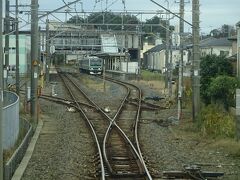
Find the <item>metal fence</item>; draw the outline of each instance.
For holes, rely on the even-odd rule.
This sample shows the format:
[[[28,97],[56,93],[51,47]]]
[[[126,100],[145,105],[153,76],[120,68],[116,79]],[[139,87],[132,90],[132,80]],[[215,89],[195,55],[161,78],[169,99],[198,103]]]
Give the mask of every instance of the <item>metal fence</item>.
[[[15,144],[18,138],[19,132],[19,95],[18,97],[15,93],[7,91],[4,91],[4,99],[3,118],[3,149],[7,150],[8,149],[12,148]]]
[[[28,122],[25,120],[20,120],[20,128],[22,132],[26,132],[21,144],[17,148],[12,156],[5,165],[4,168],[4,180],[10,180],[12,177],[14,173],[21,161],[27,149],[30,142],[31,138],[33,134],[33,129],[29,122]]]

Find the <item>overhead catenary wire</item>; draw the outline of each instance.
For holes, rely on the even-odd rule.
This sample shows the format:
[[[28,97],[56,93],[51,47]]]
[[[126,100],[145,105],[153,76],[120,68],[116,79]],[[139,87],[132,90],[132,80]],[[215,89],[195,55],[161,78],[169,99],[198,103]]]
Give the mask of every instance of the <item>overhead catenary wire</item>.
[[[153,0],[150,0],[150,1],[159,6],[171,14],[178,18],[182,20],[186,23],[192,27],[193,27],[193,24],[180,17],[180,16],[166,8],[160,4]]]

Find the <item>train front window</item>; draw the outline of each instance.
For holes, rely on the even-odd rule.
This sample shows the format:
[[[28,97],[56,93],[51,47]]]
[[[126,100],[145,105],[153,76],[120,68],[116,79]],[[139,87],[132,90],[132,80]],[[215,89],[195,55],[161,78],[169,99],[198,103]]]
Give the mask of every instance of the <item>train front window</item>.
[[[90,63],[91,66],[101,66],[102,65],[102,61],[100,60],[91,60]]]

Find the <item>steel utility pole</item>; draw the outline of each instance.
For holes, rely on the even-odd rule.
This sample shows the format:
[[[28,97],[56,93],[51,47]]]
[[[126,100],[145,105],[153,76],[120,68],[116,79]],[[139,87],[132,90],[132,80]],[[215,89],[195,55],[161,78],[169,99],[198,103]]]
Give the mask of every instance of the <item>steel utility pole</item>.
[[[3,47],[2,43],[3,39],[3,23],[2,18],[3,20],[3,13],[2,15],[3,9],[3,2],[4,1],[0,0],[0,43],[1,41],[0,46],[0,180],[3,180],[3,135],[2,137],[3,131],[2,132],[3,128]]]
[[[16,0],[15,18],[16,36],[16,92],[19,96],[20,90],[20,84],[19,69],[19,31],[18,16],[18,0]]]
[[[200,24],[199,17],[200,13],[199,6],[199,0],[193,0],[192,3],[192,22],[193,26],[192,30],[193,38],[193,74],[192,78],[193,82],[192,84],[193,88],[193,120],[196,121],[199,115],[200,111],[200,69],[200,59],[199,40],[199,34]]]
[[[169,42],[170,38],[169,35],[170,37],[169,28],[169,16],[167,13],[166,17],[167,15],[166,22],[166,44],[165,59],[165,88],[168,88],[169,91]],[[169,94],[168,95],[169,97]]]
[[[49,28],[49,19],[47,19],[46,22],[46,68],[45,66],[46,73],[45,71],[46,75],[46,83],[49,83],[49,76],[50,60],[50,43]]]
[[[165,31],[166,29],[165,39],[166,37],[165,43],[166,47],[165,54],[165,88],[168,88],[168,97],[169,95],[169,42],[170,38],[169,35],[170,37],[169,28],[169,23],[170,19],[169,17],[169,13],[170,12],[166,11],[166,26]],[[167,8],[169,11],[169,1],[167,0],[164,1],[167,2]]]
[[[37,93],[38,75],[38,63],[39,65],[38,54],[39,43],[38,38],[39,40],[38,31],[38,0],[31,0],[31,113],[32,119],[34,123],[37,123]]]
[[[172,45],[173,47],[172,38],[172,32],[171,30],[170,43],[170,56],[169,71],[169,97],[172,98],[172,73],[173,69],[172,54]]]
[[[9,40],[10,24],[10,19],[9,12],[10,4],[9,0],[7,0],[5,6],[6,4],[6,9],[5,26],[6,24],[5,31],[5,46],[4,50],[5,54],[5,65],[4,72],[5,70],[4,77],[4,89],[7,89],[8,87],[8,76],[9,60]]]
[[[178,120],[181,120],[182,112],[182,101],[183,85],[183,41],[184,25],[184,20],[183,22],[184,16],[184,0],[180,0],[180,16],[181,18],[179,23],[179,27],[180,43],[180,52],[179,69],[179,74],[178,91]]]
[[[139,82],[141,75],[141,63],[142,65],[141,61],[142,63],[141,58],[141,40],[142,42],[141,37],[141,28],[142,27],[138,26],[138,66],[137,77],[139,78],[137,78]]]

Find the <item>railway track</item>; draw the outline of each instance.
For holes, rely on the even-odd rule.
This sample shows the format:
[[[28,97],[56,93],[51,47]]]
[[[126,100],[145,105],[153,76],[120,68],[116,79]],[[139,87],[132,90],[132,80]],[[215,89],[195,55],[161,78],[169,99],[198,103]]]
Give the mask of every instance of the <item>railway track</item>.
[[[96,170],[96,177],[100,179],[152,179],[152,177],[148,170],[141,152],[140,146],[138,140],[138,131],[139,121],[141,117],[141,110],[144,108],[151,110],[161,109],[162,107],[144,102],[142,99],[142,91],[135,85],[109,78],[107,80],[118,84],[122,86],[126,89],[126,93],[120,102],[118,108],[114,111],[114,115],[110,115],[104,111],[104,108],[100,106],[87,95],[79,86],[79,84],[76,79],[69,75],[60,75],[66,85],[66,87],[71,95],[71,100],[67,100],[64,98],[45,96],[41,96],[44,98],[73,107],[85,118],[90,128],[95,140],[97,149],[97,155],[95,158],[94,162],[98,168]],[[186,171],[163,172],[163,178],[167,179],[171,178],[192,179],[205,179],[207,176],[212,178],[222,176],[222,173],[206,172],[196,171],[190,168]],[[126,110],[132,111],[131,118],[127,119],[123,116]]]
[[[104,160],[99,164],[102,164],[101,173],[102,171],[102,180],[103,176],[108,179],[152,179],[144,163],[143,162],[143,158],[139,155],[139,151],[135,147],[135,146],[128,137],[122,129],[117,125],[116,121],[120,115],[125,105],[130,94],[130,89],[126,86],[126,94],[120,104],[118,109],[113,117],[109,117],[107,113],[93,101],[88,97],[86,93],[82,91],[80,87],[72,79],[69,75],[65,75],[64,79],[62,74],[63,83],[64,81],[67,85],[68,89],[75,104],[77,104],[72,106],[77,106],[77,109],[81,109],[81,106],[85,105],[86,107],[87,102],[80,102],[83,104],[80,104],[78,99],[74,96],[69,84],[71,82],[85,97],[89,103],[91,107],[94,106],[97,111],[106,119],[108,120],[108,126],[104,136],[97,135],[96,131],[100,131],[93,128],[97,127],[90,122],[89,123],[92,127],[95,132],[96,136],[96,140],[100,146],[102,142],[102,152],[98,152]],[[80,110],[83,115],[85,110]],[[86,120],[87,118],[86,112],[84,116]],[[64,101],[62,98],[60,101]],[[63,80],[66,78],[68,80]],[[69,102],[66,103],[70,104]],[[70,103],[73,104],[73,102]]]
[[[65,76],[60,74],[60,78],[61,78],[73,101],[74,102],[71,106],[77,109],[84,118],[86,121],[88,125],[91,130],[91,132],[94,138],[95,144],[96,142],[97,154],[97,162],[99,158],[99,160],[100,168],[98,176],[103,180],[105,179],[105,170],[104,165],[103,158],[101,150],[101,145],[100,147],[99,139],[94,128],[94,127],[93,123],[92,123],[82,107],[81,108],[81,103],[79,101],[71,88],[71,83],[68,82],[66,78],[63,77]],[[67,104],[69,104],[68,102]]]
[[[132,116],[134,116],[132,120],[133,126],[133,137],[132,141],[134,145],[138,152],[139,156],[139,160],[140,160],[144,170],[150,180],[152,178],[145,163],[140,147],[138,136],[138,130],[139,122],[141,117],[142,105],[144,102],[142,99],[142,92],[140,88],[132,84],[107,77],[106,79],[122,85],[129,89],[130,92],[129,99],[135,100],[136,104],[134,104],[136,107],[135,114]],[[158,106],[155,106],[149,103],[150,104],[144,103],[147,104],[149,106],[151,105],[153,111],[161,107]]]

